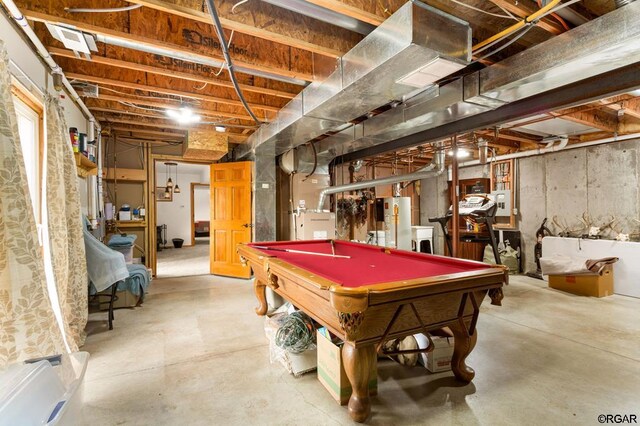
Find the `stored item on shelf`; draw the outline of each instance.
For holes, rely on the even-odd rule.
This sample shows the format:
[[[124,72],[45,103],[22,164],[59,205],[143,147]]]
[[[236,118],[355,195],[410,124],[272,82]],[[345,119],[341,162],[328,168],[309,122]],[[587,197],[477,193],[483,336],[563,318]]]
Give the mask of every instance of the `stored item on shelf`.
[[[69,130],[70,141],[72,145],[73,151],[74,152],[80,152],[79,150],[78,129],[74,127],[70,127]]]

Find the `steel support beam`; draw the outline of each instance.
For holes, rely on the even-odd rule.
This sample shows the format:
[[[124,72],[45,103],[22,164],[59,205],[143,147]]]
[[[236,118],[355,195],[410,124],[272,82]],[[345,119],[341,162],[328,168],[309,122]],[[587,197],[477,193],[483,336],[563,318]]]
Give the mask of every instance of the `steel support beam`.
[[[638,72],[638,65],[634,64],[594,77],[569,85],[514,102],[493,110],[394,140],[380,145],[349,153],[334,159],[334,163],[342,163],[416,146],[443,139],[457,133],[462,133],[503,124],[512,121],[548,112],[562,108],[567,108],[628,92],[640,87],[640,72]]]

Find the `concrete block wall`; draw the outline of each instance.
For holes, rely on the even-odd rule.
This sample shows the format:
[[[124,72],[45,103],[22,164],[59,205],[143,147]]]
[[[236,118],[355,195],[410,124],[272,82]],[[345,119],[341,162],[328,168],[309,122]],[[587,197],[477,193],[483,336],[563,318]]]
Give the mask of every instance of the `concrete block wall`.
[[[554,232],[560,232],[551,222],[554,215],[571,227],[578,227],[582,213],[588,213],[597,225],[604,223],[613,215],[619,220],[624,232],[637,232],[640,225],[632,219],[640,219],[639,157],[640,153],[640,139],[574,149],[537,156],[520,158],[516,161],[517,179],[517,226],[522,234],[524,271],[535,271],[533,251],[535,244],[535,233],[544,218],[548,217],[548,227]],[[428,225],[428,217],[444,214],[448,207],[446,177],[423,180],[421,195],[421,225]],[[460,179],[486,176],[483,166],[475,166],[460,169]],[[443,240],[438,229],[436,248],[442,254]]]

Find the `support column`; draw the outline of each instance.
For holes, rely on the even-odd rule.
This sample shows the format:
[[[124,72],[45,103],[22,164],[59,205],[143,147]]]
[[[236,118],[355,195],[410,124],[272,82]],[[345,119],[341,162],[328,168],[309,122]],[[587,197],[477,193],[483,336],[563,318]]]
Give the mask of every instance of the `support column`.
[[[253,194],[252,198],[253,208],[253,231],[252,240],[255,242],[276,240],[276,159],[275,152],[271,149],[259,147],[254,154],[253,187]]]

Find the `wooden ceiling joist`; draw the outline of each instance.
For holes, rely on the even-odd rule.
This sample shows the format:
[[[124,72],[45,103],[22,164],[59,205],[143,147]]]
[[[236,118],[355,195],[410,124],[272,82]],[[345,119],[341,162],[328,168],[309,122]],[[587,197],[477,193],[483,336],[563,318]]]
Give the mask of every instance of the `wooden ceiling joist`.
[[[83,56],[78,58],[72,51],[55,47],[46,47],[50,54],[67,58],[81,60],[109,66],[138,71],[187,80],[210,85],[228,88],[233,88],[232,82],[223,80],[203,77],[199,75],[191,73],[177,71],[159,67],[146,65],[128,61],[124,61],[93,54],[89,60]],[[287,99],[292,99],[297,94],[282,91],[244,84],[240,84],[241,91],[251,92],[279,97]]]
[[[169,49],[182,55],[191,57],[196,61],[203,61],[205,64],[213,59],[223,62],[223,58],[220,51],[211,49],[210,54],[199,53],[195,50],[182,45],[155,39],[152,34],[139,35],[111,29],[61,17],[38,12],[26,9],[22,9],[23,14],[28,19],[36,22],[47,23],[57,23],[67,25],[82,31],[114,38],[143,47]],[[310,73],[296,70],[293,64],[287,64],[287,68],[278,68],[256,64],[237,59],[238,54],[234,60],[234,65],[249,70],[248,72],[253,71],[308,81],[312,81],[314,76]]]
[[[183,126],[175,124],[168,124],[164,122],[158,122],[157,120],[139,119],[134,120],[112,116],[99,116],[95,118],[102,123],[111,123],[149,127],[153,127],[174,130],[213,130],[213,126]],[[237,140],[247,140],[248,135],[241,134],[227,133],[227,135]]]
[[[621,95],[610,98],[604,99],[599,101],[599,104],[609,109],[617,112],[622,110],[622,115],[630,116],[636,119],[640,119],[640,98],[634,98],[629,95]]]
[[[165,120],[168,118],[159,114],[155,114],[148,112],[126,111],[128,110],[110,108],[96,107],[90,107],[91,112],[98,112],[110,114],[121,114],[129,116],[138,117],[144,117],[154,119],[158,119]],[[235,128],[247,130],[255,130],[256,126],[245,125],[226,122],[220,122],[219,124],[227,128]]]
[[[120,102],[126,102],[132,104],[163,109],[175,109],[180,107],[180,103],[178,101],[172,102],[168,99],[164,100],[159,99],[158,101],[146,99],[136,99],[132,93],[131,98],[121,96],[117,96],[99,93],[98,98],[96,99],[102,100]],[[252,121],[248,115],[222,112],[211,109],[196,108],[192,107],[191,110],[196,114],[208,117],[216,117],[233,118],[243,120]],[[91,107],[91,100],[88,101],[89,107]]]
[[[332,10],[341,14],[373,25],[378,26],[384,22],[385,17],[366,11],[359,7],[337,0],[305,0],[308,2],[324,8]]]
[[[259,8],[269,7],[269,5],[252,5],[251,17],[254,22],[243,22],[241,13],[234,14],[225,12],[231,9],[232,4],[228,7],[223,7],[225,2],[218,2],[218,11],[221,23],[224,28],[266,40],[292,47],[331,57],[339,57],[357,43],[357,39],[350,40],[336,40],[327,36],[326,41],[322,42],[322,36],[313,37],[310,32],[315,30],[316,34],[320,31],[308,27],[316,26],[322,31],[324,24],[317,21],[308,26],[304,31],[296,32],[295,37],[282,30],[278,32],[269,30],[277,26],[275,20],[289,11],[278,9],[279,15],[263,13],[265,14],[256,13]],[[126,0],[131,3],[140,4],[145,7],[207,24],[213,24],[208,12],[160,0]],[[343,34],[344,38],[349,38],[348,34]],[[339,45],[343,48],[334,48]],[[338,29],[334,27],[334,32]]]
[[[71,80],[78,80],[98,84],[124,88],[133,90],[137,90],[156,93],[200,100],[210,102],[229,105],[239,107],[243,107],[240,101],[217,97],[196,93],[180,91],[177,90],[122,81],[109,79],[87,75],[72,73],[66,73],[67,78]],[[280,108],[276,107],[250,103],[249,106],[253,109],[258,109],[266,112],[277,113]]]
[[[494,4],[510,12],[514,15],[520,18],[526,18],[536,11],[522,2],[514,2],[507,0],[489,0]],[[551,20],[548,18],[544,18],[536,23],[536,25],[552,34],[557,35],[566,31],[561,24]]]
[[[549,115],[584,125],[596,128],[611,133],[618,131],[618,121],[613,115],[592,107],[593,108],[586,108],[582,106],[550,112]]]
[[[150,135],[154,136],[167,138],[172,139],[184,139],[186,133],[167,132],[163,131],[155,130],[142,129],[133,127],[119,126],[103,126],[103,133],[109,130],[117,132],[121,132],[139,134]]]

